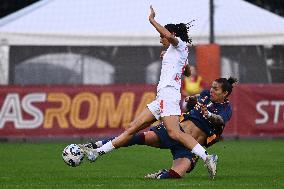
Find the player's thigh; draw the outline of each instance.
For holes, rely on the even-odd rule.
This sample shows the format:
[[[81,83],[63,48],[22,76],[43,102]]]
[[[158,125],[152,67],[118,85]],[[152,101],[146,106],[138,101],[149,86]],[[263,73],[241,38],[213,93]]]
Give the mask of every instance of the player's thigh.
[[[156,119],[153,115],[151,111],[147,108],[145,108],[130,124],[128,128],[129,132],[130,131],[136,132],[144,129],[148,127],[153,123],[157,120]]]
[[[159,94],[158,98],[160,107],[161,117],[175,116],[179,116],[181,115],[181,111],[180,106],[181,95],[179,91],[173,87],[164,87]]]
[[[172,134],[170,133],[175,133],[180,132],[179,123],[179,116],[165,116],[164,118],[163,116],[161,120],[163,121],[165,128],[166,126],[167,131],[169,134],[170,135]]]

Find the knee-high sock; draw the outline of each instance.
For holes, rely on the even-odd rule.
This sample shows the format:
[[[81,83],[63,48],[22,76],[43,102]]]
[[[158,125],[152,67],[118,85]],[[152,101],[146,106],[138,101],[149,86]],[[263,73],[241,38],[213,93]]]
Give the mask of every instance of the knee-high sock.
[[[121,147],[126,147],[131,146],[137,144],[137,145],[141,145],[145,144],[145,137],[144,133],[138,133],[136,134],[124,145]],[[106,140],[102,141],[102,143],[106,143],[104,144],[100,147],[95,150],[99,153],[99,155],[107,154],[105,153],[107,153],[115,149],[115,148],[112,144],[111,140]]]
[[[138,133],[136,134],[124,145],[121,147],[126,147],[134,145],[144,145],[145,143],[145,137],[144,133]],[[111,141],[116,137],[112,137],[112,138],[101,140],[103,141],[91,142],[91,143],[94,149],[98,148],[110,141]]]
[[[139,133],[135,134],[125,145],[122,146],[125,147],[131,146],[134,145],[144,145],[145,143],[145,137],[144,133]]]
[[[157,177],[160,179],[172,179],[181,178],[181,176],[176,172],[173,170],[171,169],[168,171],[163,172],[160,176]]]
[[[192,154],[193,153],[200,157],[205,161],[207,156],[208,156],[208,154],[206,150],[198,143],[192,150]]]

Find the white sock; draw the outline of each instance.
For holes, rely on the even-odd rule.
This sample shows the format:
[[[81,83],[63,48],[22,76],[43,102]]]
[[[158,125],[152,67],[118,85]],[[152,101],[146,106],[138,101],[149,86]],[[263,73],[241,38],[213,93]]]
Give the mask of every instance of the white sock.
[[[105,154],[113,150],[114,148],[115,150],[115,148],[110,140],[109,142],[108,142],[100,147],[101,148],[97,148],[96,151],[101,155]]]
[[[208,154],[204,148],[198,143],[192,150],[192,153],[196,154],[198,156],[204,160],[205,162],[205,160],[208,155]]]
[[[102,141],[99,141],[95,142],[95,143],[97,147],[98,148],[102,146],[103,146]]]

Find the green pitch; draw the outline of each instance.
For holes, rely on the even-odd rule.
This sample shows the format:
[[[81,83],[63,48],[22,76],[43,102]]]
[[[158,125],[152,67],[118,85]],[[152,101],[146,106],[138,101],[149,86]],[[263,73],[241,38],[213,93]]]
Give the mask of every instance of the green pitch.
[[[105,189],[150,189],[181,188],[187,189],[196,188],[201,189],[230,188],[234,188],[238,189],[243,188],[249,189],[284,188],[284,140],[247,140],[245,141],[224,141],[217,144],[208,151],[215,152],[219,155],[219,160],[217,177],[215,181],[209,181],[207,175],[207,170],[203,167],[203,163],[199,161],[197,168],[183,179],[175,180],[147,180],[142,177],[147,173],[156,171],[162,168],[169,168],[171,161],[171,156],[168,150],[162,150],[141,146],[137,146],[118,150],[102,157],[94,163],[90,163],[85,160],[81,166],[73,168],[65,165],[61,157],[61,152],[67,143],[39,143],[35,144],[25,143],[0,143],[0,189],[8,188],[31,189],[36,188],[57,189],[78,189],[82,188],[87,189],[96,188]]]

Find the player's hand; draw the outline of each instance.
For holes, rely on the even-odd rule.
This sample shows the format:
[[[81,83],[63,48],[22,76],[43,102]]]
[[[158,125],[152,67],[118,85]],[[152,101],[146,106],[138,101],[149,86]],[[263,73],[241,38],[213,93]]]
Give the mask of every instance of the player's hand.
[[[150,6],[150,11],[149,20],[150,20],[155,18],[155,12],[151,4]]]
[[[209,119],[209,113],[207,109],[207,107],[208,106],[204,105],[201,107],[201,111],[203,115],[203,117],[207,119],[208,117]]]
[[[195,96],[189,96],[185,97],[185,102],[188,102],[197,100]]]

